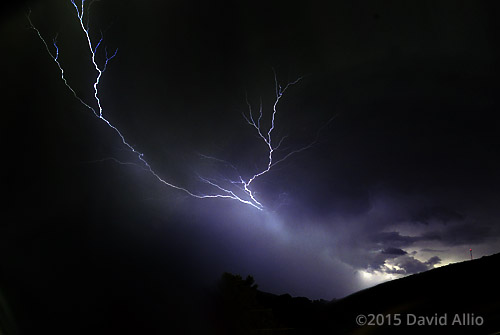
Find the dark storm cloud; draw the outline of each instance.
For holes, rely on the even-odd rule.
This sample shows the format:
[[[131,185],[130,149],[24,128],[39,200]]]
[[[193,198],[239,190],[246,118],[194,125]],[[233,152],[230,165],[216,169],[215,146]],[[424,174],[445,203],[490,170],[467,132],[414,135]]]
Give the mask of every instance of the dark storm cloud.
[[[456,197],[450,196],[445,199],[442,195],[432,194],[413,196],[402,195],[398,192],[385,191],[378,193],[372,192],[369,209],[356,216],[350,214],[343,216],[347,231],[342,230],[342,223],[338,226],[341,236],[337,245],[337,256],[344,262],[358,269],[396,275],[406,275],[431,269],[442,262],[443,257],[450,258],[449,249],[463,247],[468,250],[470,245],[492,245],[491,250],[495,250],[492,243],[500,238],[499,228],[491,224],[490,218],[498,216],[495,204],[481,197],[482,212],[478,212],[476,208],[477,203],[469,203],[465,205]],[[427,224],[415,224],[415,213],[433,213],[426,216]]]
[[[361,244],[347,243],[342,243],[341,249],[348,249],[340,254],[341,259],[358,269],[362,269],[371,272],[380,272],[388,274],[401,275],[406,275],[421,272],[430,269],[442,261],[438,256],[433,256],[426,261],[421,261],[415,258],[416,252],[410,254],[402,249],[390,245],[396,245],[408,247],[413,246],[424,239],[421,237],[410,238],[407,236],[402,236],[397,233],[383,233],[381,234],[376,234],[377,238],[372,238],[375,236],[368,236]],[[360,241],[361,237],[357,235],[356,239]],[[381,240],[380,236],[384,236]]]
[[[434,253],[442,253],[447,251],[447,249],[439,249],[427,248],[423,248],[419,251],[423,252]]]
[[[427,270],[435,264],[427,264],[416,259],[406,251],[398,247],[394,247],[394,245],[407,247],[412,245],[421,238],[410,238],[406,236],[402,236],[397,233],[384,233],[375,235],[379,237],[384,235],[384,239],[369,237],[364,241],[363,245],[359,245],[355,248],[350,247],[349,245],[343,244],[342,248],[349,248],[347,252],[351,258],[342,258],[357,268],[369,271],[377,271],[389,274],[409,274]],[[398,268],[389,267],[389,263],[398,267]]]
[[[406,255],[407,253],[407,252],[401,249],[392,247],[390,247],[383,250],[382,249],[382,254],[391,255],[398,255],[396,256]]]
[[[421,211],[417,213],[411,218],[417,223],[429,224],[433,220],[446,224],[450,221],[460,221],[464,219],[463,215],[457,212],[444,207],[438,207],[425,208]]]
[[[425,263],[431,267],[433,267],[433,266],[438,264],[441,263],[441,259],[437,256],[434,256],[432,257]]]
[[[448,227],[443,230],[427,232],[421,236],[421,240],[438,241],[445,246],[452,246],[465,245],[480,244],[499,237],[500,236],[498,229],[494,229],[491,227],[472,222],[465,223],[461,223]]]
[[[422,262],[411,256],[407,255],[398,258],[391,264],[398,267],[396,268],[385,266],[379,270],[389,274],[407,275],[421,272],[426,271],[432,268],[441,262],[441,258],[434,256],[427,261],[426,262]]]
[[[393,232],[382,232],[373,234],[370,238],[371,242],[377,245],[382,245],[380,246],[388,245],[400,247],[405,247],[409,246],[413,244],[420,239],[420,237],[408,236],[401,235],[399,232]]]

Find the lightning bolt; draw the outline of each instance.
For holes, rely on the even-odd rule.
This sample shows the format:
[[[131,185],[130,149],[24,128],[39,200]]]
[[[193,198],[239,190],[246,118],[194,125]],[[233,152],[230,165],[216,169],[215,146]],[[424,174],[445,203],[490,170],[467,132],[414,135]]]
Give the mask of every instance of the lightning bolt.
[[[258,200],[251,188],[253,182],[270,171],[272,167],[293,155],[311,147],[315,142],[296,150],[290,152],[278,160],[273,160],[273,155],[287,137],[283,137],[274,145],[273,132],[275,128],[275,121],[279,103],[283,95],[289,87],[299,82],[301,77],[283,87],[278,82],[274,68],[275,89],[276,97],[272,109],[271,124],[267,132],[262,128],[261,121],[263,117],[262,101],[260,105],[259,115],[256,121],[250,102],[246,101],[249,109],[248,114],[242,114],[248,124],[254,128],[267,147],[268,158],[267,166],[246,180],[240,175],[235,167],[231,164],[213,157],[202,155],[202,157],[223,163],[235,171],[238,177],[234,180],[225,178],[223,180],[198,176],[201,182],[210,186],[215,192],[211,194],[201,194],[195,193],[181,186],[171,183],[160,176],[151,166],[145,158],[143,153],[139,151],[127,141],[125,136],[105,115],[100,97],[99,88],[102,77],[106,70],[109,62],[118,54],[118,48],[111,53],[104,46],[104,61],[99,64],[95,57],[102,48],[104,38],[101,31],[100,39],[96,43],[90,38],[88,12],[93,2],[91,0],[87,6],[85,0],[78,5],[74,0],[70,0],[75,10],[79,25],[87,43],[91,63],[96,73],[93,85],[93,103],[96,107],[85,101],[79,96],[67,80],[65,71],[59,60],[59,47],[57,41],[57,34],[50,45],[33,23],[31,19],[31,10],[27,15],[29,26],[37,35],[44,45],[47,52],[59,69],[61,79],[66,87],[78,101],[116,133],[125,147],[137,157],[138,163],[125,163],[113,158],[109,159],[119,164],[138,166],[164,185],[182,192],[192,197],[200,199],[215,198],[222,198],[235,200],[260,210],[264,210],[264,205]]]
[[[272,135],[275,128],[276,116],[278,112],[278,105],[284,94],[290,87],[298,83],[304,77],[300,77],[284,86],[280,85],[274,68],[273,70],[275,85],[275,98],[273,104],[269,129],[266,132],[261,122],[264,116],[262,101],[261,99],[257,118],[247,97],[246,101],[248,108],[247,114],[242,113],[243,117],[248,124],[255,129],[259,137],[265,144],[267,148],[267,165],[262,169],[251,176],[250,178],[244,179],[233,164],[215,157],[199,154],[203,158],[210,159],[215,161],[228,167],[237,174],[237,179],[233,180],[225,178],[221,182],[200,177],[202,181],[225,192],[229,192],[229,190],[223,187],[223,182],[232,185],[236,185],[246,196],[253,206],[259,209],[264,209],[264,205],[257,199],[255,192],[252,191],[251,185],[254,181],[268,173],[275,166],[296,154],[311,148],[318,142],[321,131],[333,121],[338,115],[333,116],[318,130],[315,137],[309,144],[288,152],[279,159],[275,159],[274,154],[278,150],[288,136],[283,136],[276,142]]]

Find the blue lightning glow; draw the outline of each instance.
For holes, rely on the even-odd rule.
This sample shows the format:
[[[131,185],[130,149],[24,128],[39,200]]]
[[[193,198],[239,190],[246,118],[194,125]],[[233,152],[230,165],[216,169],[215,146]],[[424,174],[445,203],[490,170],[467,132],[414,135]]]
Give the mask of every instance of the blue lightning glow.
[[[258,178],[269,172],[273,166],[285,160],[294,154],[310,148],[315,142],[299,149],[290,152],[281,159],[273,161],[273,154],[281,145],[287,136],[282,137],[275,146],[273,142],[273,131],[275,127],[275,121],[279,102],[286,90],[291,86],[299,82],[303,78],[299,78],[283,87],[278,82],[275,71],[274,73],[276,97],[272,109],[271,124],[266,133],[261,125],[263,114],[261,101],[258,119],[255,120],[251,106],[247,98],[247,104],[249,108],[248,115],[242,114],[248,124],[255,128],[259,136],[266,143],[268,154],[268,161],[266,167],[246,180],[238,173],[237,180],[224,179],[223,182],[210,178],[198,176],[200,181],[210,186],[216,192],[212,194],[197,194],[183,187],[174,184],[164,179],[155,171],[144,157],[143,153],[135,149],[126,139],[122,132],[105,117],[99,93],[99,86],[103,75],[110,61],[117,55],[118,48],[112,54],[108,54],[108,50],[104,48],[105,58],[104,63],[99,65],[96,58],[98,52],[104,39],[102,32],[97,43],[93,43],[89,31],[89,25],[88,12],[93,1],[86,4],[85,0],[79,5],[74,0],[70,0],[75,9],[81,30],[87,42],[91,63],[96,72],[96,76],[93,85],[93,98],[97,109],[93,107],[82,99],[71,86],[66,78],[65,71],[59,60],[59,47],[57,43],[57,36],[52,41],[53,51],[38,29],[33,24],[30,17],[31,12],[28,13],[27,18],[31,29],[35,31],[45,47],[49,55],[56,64],[60,72],[62,81],[77,100],[116,133],[120,138],[122,143],[136,156],[140,163],[124,163],[112,158],[116,163],[133,165],[138,166],[149,173],[158,181],[167,186],[185,193],[192,197],[200,199],[213,198],[223,198],[235,200],[260,210],[264,210],[264,205],[258,200],[249,186]],[[202,157],[222,162],[237,172],[236,168],[231,164],[210,156]],[[222,185],[227,183],[234,186],[240,191],[238,192]]]

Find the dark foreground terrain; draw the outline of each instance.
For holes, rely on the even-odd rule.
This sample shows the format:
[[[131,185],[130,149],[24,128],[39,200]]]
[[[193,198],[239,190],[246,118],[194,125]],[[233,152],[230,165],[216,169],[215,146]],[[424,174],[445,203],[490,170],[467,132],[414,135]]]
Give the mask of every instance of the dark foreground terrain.
[[[468,334],[487,335],[500,334],[500,294],[497,271],[500,267],[500,253],[475,260],[453,264],[375,286],[335,301],[312,301],[307,298],[261,292],[250,275],[246,278],[228,273],[223,274],[216,287],[195,290],[188,281],[165,281],[156,274],[146,277],[146,272],[140,271],[141,277],[113,277],[117,270],[111,266],[107,280],[103,269],[100,276],[87,276],[76,282],[52,279],[46,283],[38,276],[38,290],[31,289],[29,278],[6,288],[17,288],[0,292],[0,335],[45,334],[259,334]],[[59,273],[59,277],[72,279],[68,274]],[[129,269],[130,276],[134,273]]]
[[[231,334],[486,334],[500,334],[500,290],[496,270],[500,268],[500,253],[471,261],[453,264],[382,284],[359,292],[337,301],[311,301],[306,298],[293,298],[287,294],[279,296],[259,291],[253,283],[253,278],[249,277],[245,280],[238,276],[225,274],[221,280],[219,288],[218,323],[216,327],[220,333]]]

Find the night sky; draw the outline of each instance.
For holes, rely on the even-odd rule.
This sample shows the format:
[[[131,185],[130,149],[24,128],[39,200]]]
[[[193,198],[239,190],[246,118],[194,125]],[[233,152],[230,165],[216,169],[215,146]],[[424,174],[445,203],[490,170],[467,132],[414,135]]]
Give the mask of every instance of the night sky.
[[[104,0],[93,3],[90,13],[91,36],[97,40],[102,29],[107,50],[119,49],[103,76],[99,92],[105,115],[164,179],[197,193],[211,190],[196,177],[231,178],[232,168],[203,158],[200,153],[228,161],[248,178],[267,166],[267,147],[241,115],[248,111],[246,96],[256,112],[262,98],[264,127],[268,127],[275,95],[274,71],[281,85],[303,78],[285,92],[277,108],[275,138],[286,136],[280,155],[318,140],[313,147],[292,156],[251,185],[265,209],[261,211],[233,200],[195,198],[159,183],[153,176],[136,166],[117,164],[115,160],[138,163],[114,132],[78,102],[62,82],[58,69],[24,15],[31,8],[31,20],[49,42],[58,32],[60,59],[70,84],[83,100],[92,102],[94,75],[84,37],[70,1],[34,1],[2,10],[2,127],[6,208],[0,232],[0,258],[3,292],[14,301],[14,309],[29,303],[35,311],[48,299],[55,306],[68,304],[66,294],[82,303],[77,306],[110,306],[124,298],[150,306],[213,284],[224,271],[253,276],[263,291],[326,299],[339,298],[379,282],[470,258],[470,247],[475,258],[500,251],[500,175],[498,31],[498,3],[483,1],[126,1]]]

